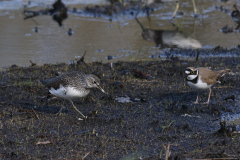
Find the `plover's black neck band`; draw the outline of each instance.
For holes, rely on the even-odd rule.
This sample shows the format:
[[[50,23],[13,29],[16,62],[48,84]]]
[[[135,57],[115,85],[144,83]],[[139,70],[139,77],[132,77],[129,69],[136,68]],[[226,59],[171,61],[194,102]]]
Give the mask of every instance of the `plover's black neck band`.
[[[198,74],[197,77],[191,80],[190,80],[186,78],[187,80],[188,81],[193,83],[196,84],[198,80]]]

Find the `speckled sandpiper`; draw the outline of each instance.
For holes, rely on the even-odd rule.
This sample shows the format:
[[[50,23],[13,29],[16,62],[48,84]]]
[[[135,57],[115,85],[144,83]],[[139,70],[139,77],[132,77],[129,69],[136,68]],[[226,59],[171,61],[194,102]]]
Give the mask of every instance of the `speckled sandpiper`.
[[[200,90],[203,89],[208,89],[210,90],[208,98],[208,101],[204,103],[207,104],[208,104],[210,100],[211,91],[211,87],[212,85],[217,83],[220,77],[224,76],[226,73],[230,72],[230,69],[221,70],[217,71],[213,71],[207,68],[199,67],[200,68],[188,67],[185,71],[185,72],[187,75],[186,79],[188,84],[191,88]],[[195,102],[193,103],[197,104],[198,102],[198,96],[197,94],[197,98]]]
[[[68,100],[71,102],[74,108],[82,117],[86,118],[74,105],[72,100],[73,100],[84,97],[88,95],[90,91],[90,88],[97,88],[107,95],[107,94],[100,86],[100,79],[96,76],[92,74],[83,74],[82,72],[78,71],[74,71],[59,76],[54,78],[49,79],[41,80],[40,81],[43,85],[49,88],[49,92],[55,96],[58,97]]]

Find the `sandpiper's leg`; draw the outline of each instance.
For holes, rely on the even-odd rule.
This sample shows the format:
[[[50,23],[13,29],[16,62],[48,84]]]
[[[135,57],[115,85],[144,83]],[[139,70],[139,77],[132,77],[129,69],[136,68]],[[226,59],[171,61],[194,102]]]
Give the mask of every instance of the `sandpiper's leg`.
[[[62,107],[63,109],[62,105],[60,109],[55,115],[57,116],[61,114],[60,113],[62,112]]]
[[[171,19],[172,21],[174,19],[177,12],[179,8],[179,3],[180,2],[176,1],[176,7]]]
[[[197,104],[198,104],[198,98],[199,92],[198,92],[196,101],[192,103]]]
[[[75,106],[71,100],[69,100],[72,104],[74,109],[84,118],[88,118],[82,114]]]
[[[211,92],[211,88],[209,88],[210,92],[209,91],[208,101],[203,104],[209,104]]]
[[[59,111],[55,114],[56,116],[60,115],[61,111],[62,113],[63,105],[61,105],[61,107]],[[65,100],[60,99],[62,100],[64,104],[66,103]]]

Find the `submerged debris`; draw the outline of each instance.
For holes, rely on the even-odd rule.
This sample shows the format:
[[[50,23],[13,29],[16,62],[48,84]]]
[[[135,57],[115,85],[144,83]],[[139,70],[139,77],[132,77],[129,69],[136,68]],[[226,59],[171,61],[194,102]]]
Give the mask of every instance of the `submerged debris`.
[[[235,130],[236,132],[236,126],[234,125],[226,125],[226,120],[222,120],[224,121],[220,120],[219,125],[220,123],[220,128],[216,133],[227,135],[229,135],[233,133],[234,133]]]
[[[223,100],[229,100],[230,99],[234,101],[235,101],[235,96],[233,95],[229,97],[227,97]]]
[[[227,27],[229,26],[227,25],[223,27],[220,31],[226,34],[227,33],[231,33],[235,30],[231,27]]]
[[[70,27],[67,33],[70,37],[73,33],[74,33]]]
[[[137,70],[138,69],[132,69],[132,71],[133,75],[137,78],[144,79],[149,79],[152,78],[148,75],[142,72]]]

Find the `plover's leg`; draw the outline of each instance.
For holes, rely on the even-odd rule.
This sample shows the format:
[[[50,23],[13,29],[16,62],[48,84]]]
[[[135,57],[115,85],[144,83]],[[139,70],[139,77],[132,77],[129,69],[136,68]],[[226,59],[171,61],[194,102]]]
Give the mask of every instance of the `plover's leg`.
[[[171,19],[172,21],[174,19],[179,7],[179,3],[180,2],[176,1],[176,7]]]
[[[193,7],[194,13],[194,17],[197,16],[198,9],[197,11],[195,4],[195,0],[192,0]]]
[[[74,109],[84,118],[88,118],[82,114],[75,106],[71,100],[69,100],[72,104]]]
[[[209,88],[210,92],[209,91],[208,101],[203,104],[209,104],[211,93],[211,88]]]
[[[197,104],[198,104],[198,98],[199,92],[198,92],[196,101],[192,103]]]
[[[176,7],[171,19],[172,21],[174,19],[179,7],[179,3],[180,2],[176,1]],[[193,7],[194,13],[194,17],[198,16],[197,15],[198,10],[196,9],[195,0],[192,0]]]

